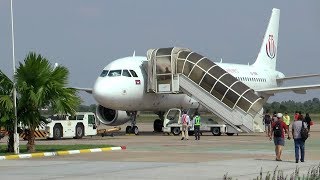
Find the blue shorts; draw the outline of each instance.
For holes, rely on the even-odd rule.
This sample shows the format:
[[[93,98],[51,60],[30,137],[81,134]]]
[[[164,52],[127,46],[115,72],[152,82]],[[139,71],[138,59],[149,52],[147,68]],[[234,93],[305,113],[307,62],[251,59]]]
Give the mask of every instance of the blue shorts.
[[[274,143],[275,145],[279,145],[284,146],[285,145],[285,141],[284,138],[280,137],[274,137]]]

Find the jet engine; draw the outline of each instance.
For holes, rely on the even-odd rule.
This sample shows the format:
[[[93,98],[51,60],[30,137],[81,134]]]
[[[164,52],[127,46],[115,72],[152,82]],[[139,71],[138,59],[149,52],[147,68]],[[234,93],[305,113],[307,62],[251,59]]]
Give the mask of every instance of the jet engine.
[[[116,110],[105,108],[104,106],[98,105],[96,111],[97,118],[98,118],[100,122],[106,125],[113,126],[121,125],[131,120],[130,114],[125,111]]]

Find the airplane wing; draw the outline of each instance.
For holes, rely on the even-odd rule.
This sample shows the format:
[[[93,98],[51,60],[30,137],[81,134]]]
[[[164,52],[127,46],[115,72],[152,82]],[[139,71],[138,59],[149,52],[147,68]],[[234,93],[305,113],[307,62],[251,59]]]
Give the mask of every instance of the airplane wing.
[[[85,88],[73,87],[74,89],[87,92],[87,93],[92,94],[92,88]]]
[[[315,77],[320,76],[320,74],[308,74],[306,75],[292,76],[281,78],[275,79],[278,81],[290,80],[299,79],[307,78],[311,77]]]
[[[265,94],[274,95],[276,93],[285,92],[289,92],[291,91],[298,94],[305,94],[307,90],[316,89],[320,89],[320,84],[316,84],[314,85],[308,85],[294,86],[284,87],[280,87],[264,89],[256,90],[256,92],[265,93]]]

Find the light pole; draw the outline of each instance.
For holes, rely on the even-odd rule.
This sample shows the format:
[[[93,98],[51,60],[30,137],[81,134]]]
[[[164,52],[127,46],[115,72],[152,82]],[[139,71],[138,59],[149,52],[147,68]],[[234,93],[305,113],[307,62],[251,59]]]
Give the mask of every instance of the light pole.
[[[17,130],[17,110],[16,93],[16,83],[15,78],[14,76],[13,79],[13,93],[14,111],[14,152],[15,154],[19,154],[19,136]],[[16,72],[15,61],[15,53],[14,36],[13,13],[13,0],[11,0],[11,24],[12,42],[12,47],[13,65],[13,75],[15,76]]]

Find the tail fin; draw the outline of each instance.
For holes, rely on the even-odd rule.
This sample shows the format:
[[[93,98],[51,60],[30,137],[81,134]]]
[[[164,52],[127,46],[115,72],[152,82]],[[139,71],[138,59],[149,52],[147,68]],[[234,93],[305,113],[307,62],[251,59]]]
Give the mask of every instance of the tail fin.
[[[277,55],[278,35],[279,25],[280,11],[279,9],[273,8],[272,13],[262,44],[260,51],[256,60],[253,66],[262,66],[266,68],[273,69],[275,70],[276,66]]]

